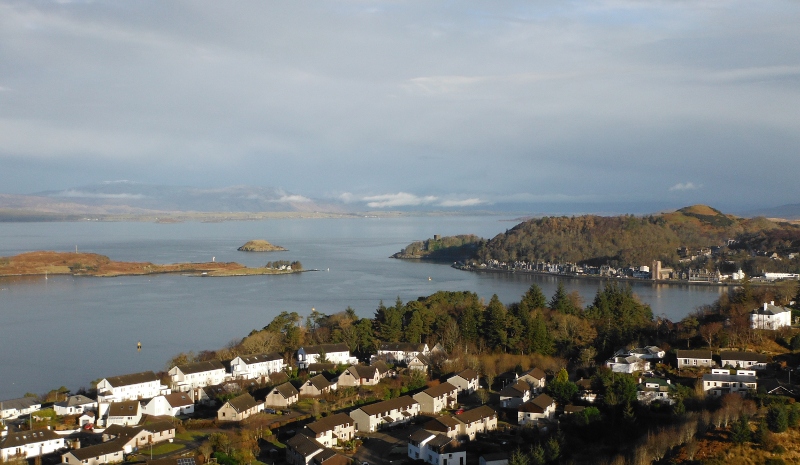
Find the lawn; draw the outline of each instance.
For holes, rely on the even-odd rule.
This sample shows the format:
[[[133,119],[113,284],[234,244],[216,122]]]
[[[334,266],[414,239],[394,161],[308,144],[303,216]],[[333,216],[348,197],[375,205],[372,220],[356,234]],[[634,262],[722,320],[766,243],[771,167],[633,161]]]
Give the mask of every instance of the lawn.
[[[182,440],[189,441],[193,441],[207,438],[209,434],[199,431],[188,431],[188,430],[184,432],[176,434],[176,438]]]
[[[157,455],[171,453],[185,448],[184,444],[171,443],[167,442],[153,447],[152,452],[153,455]],[[150,455],[150,447],[141,447],[139,451],[142,455]]]

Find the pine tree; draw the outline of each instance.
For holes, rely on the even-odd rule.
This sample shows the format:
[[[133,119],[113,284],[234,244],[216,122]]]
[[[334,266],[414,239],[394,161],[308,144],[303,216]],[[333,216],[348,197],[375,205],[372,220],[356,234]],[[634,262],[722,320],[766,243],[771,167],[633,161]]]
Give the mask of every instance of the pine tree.
[[[524,295],[523,295],[519,305],[520,312],[529,312],[536,309],[545,308],[547,304],[546,298],[538,285],[534,283]]]

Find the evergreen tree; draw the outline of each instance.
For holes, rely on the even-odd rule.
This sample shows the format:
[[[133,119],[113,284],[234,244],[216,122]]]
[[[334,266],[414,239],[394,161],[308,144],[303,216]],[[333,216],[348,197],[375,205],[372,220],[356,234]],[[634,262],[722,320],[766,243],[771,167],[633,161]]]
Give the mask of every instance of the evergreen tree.
[[[577,309],[575,309],[565,290],[563,283],[559,281],[557,289],[552,298],[549,305],[550,309],[565,314],[573,314],[577,313]]]
[[[789,424],[789,418],[787,410],[785,406],[777,404],[772,404],[769,408],[766,417],[767,425],[772,432],[779,433],[785,432],[788,428]]]
[[[536,309],[545,308],[547,305],[546,298],[541,289],[535,282],[523,296],[519,304],[520,312],[529,312]]]
[[[751,440],[751,432],[749,424],[749,416],[745,414],[742,414],[737,421],[732,424],[731,429],[731,439],[734,443],[738,444],[742,444]]]
[[[541,315],[537,313],[535,317],[531,319],[529,325],[527,333],[529,335],[528,340],[530,344],[528,351],[545,355],[551,355],[554,351],[554,342],[551,334],[546,325]]]
[[[505,307],[499,300],[498,296],[494,293],[484,313],[483,337],[488,347],[500,349],[501,348],[505,349],[507,345],[507,335],[506,331],[507,315]]]
[[[567,405],[578,392],[578,386],[574,383],[570,381],[566,369],[562,368],[553,380],[546,385],[545,392],[553,398],[559,405]]]

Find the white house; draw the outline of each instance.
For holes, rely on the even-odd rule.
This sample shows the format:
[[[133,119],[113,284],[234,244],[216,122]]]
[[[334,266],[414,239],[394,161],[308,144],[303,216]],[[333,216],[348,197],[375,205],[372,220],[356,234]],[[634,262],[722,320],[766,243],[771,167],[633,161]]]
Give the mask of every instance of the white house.
[[[640,378],[637,390],[637,400],[644,404],[649,404],[656,400],[672,405],[675,401],[674,397],[675,389],[670,380],[661,378]]]
[[[463,393],[467,394],[471,394],[479,389],[479,375],[475,370],[467,369],[447,379],[447,382],[451,384],[457,388],[459,394]]]
[[[625,355],[617,355],[606,361],[606,366],[614,372],[621,373],[626,373],[630,374],[639,371],[646,371],[650,369],[650,362],[640,358],[632,354]]]
[[[271,373],[284,371],[286,366],[283,357],[277,353],[267,353],[265,354],[254,354],[238,356],[231,361],[231,374],[234,379],[253,379],[267,376]]]
[[[515,383],[507,386],[500,391],[499,391],[501,406],[507,408],[515,408],[524,403],[530,400],[530,386],[525,381],[518,381]]]
[[[715,366],[712,356],[712,352],[709,350],[677,350],[676,352],[678,368],[697,367],[711,367]]]
[[[720,354],[722,367],[730,366],[734,368],[741,368],[749,370],[765,370],[771,361],[771,357],[764,355],[750,352],[736,351],[722,351]]]
[[[0,459],[4,462],[9,461],[10,458],[30,458],[49,454],[65,448],[65,443],[63,438],[54,432],[48,429],[34,429],[36,430],[11,432],[3,429],[0,438]]]
[[[431,465],[466,465],[466,451],[458,447],[458,442],[454,439],[442,434],[434,434],[428,431],[421,429],[411,434],[407,445],[408,451],[408,457],[413,460],[422,460]]]
[[[305,426],[311,433],[316,441],[326,447],[334,447],[341,443],[349,441],[353,439],[355,435],[355,422],[349,415],[342,413],[338,413],[321,419]]]
[[[711,374],[707,374],[703,376],[703,389],[708,395],[721,396],[730,393],[736,393],[744,396],[748,391],[757,389],[757,383],[756,372],[752,370],[731,370],[723,368],[713,368]]]
[[[159,378],[151,371],[137,373],[104,378],[97,385],[98,399],[98,403],[115,402],[130,400],[148,399],[161,394],[166,394],[171,391],[165,386],[161,385]]]
[[[72,465],[96,465],[118,463],[125,461],[124,440],[114,440],[91,446],[78,449],[71,450],[62,455],[62,463]]]
[[[538,393],[542,391],[546,385],[546,375],[544,371],[537,367],[536,367],[519,376],[518,380],[527,382],[529,384],[530,388],[533,393]]]
[[[468,410],[455,417],[462,423],[461,434],[469,438],[469,440],[474,440],[477,434],[496,430],[498,421],[497,412],[490,407],[484,405],[479,407]]]
[[[313,346],[305,346],[298,349],[297,353],[298,367],[305,370],[310,363],[320,363],[321,360],[327,360],[328,363],[334,363],[338,365],[346,365],[357,364],[358,361],[356,357],[351,356],[349,348],[345,343],[339,343],[335,344],[324,344]]]
[[[418,402],[409,396],[402,396],[400,397],[364,406],[354,410],[349,414],[355,421],[357,430],[363,432],[374,432],[383,427],[392,426],[402,424],[409,422],[418,416],[420,412],[420,406]]]
[[[56,414],[61,416],[70,415],[81,414],[88,410],[97,410],[98,402],[83,395],[75,395],[69,397],[64,401],[55,403],[53,407]]]
[[[774,305],[774,300],[769,303],[764,303],[762,307],[757,308],[750,313],[751,328],[755,329],[774,330],[791,326],[791,309]]]
[[[182,415],[188,415],[194,413],[194,403],[189,394],[182,392],[177,392],[164,396],[157,396],[144,404],[143,409],[144,414],[156,416],[169,416],[176,417]]]
[[[171,378],[173,389],[182,392],[187,392],[199,388],[220,384],[224,382],[226,378],[226,371],[224,366],[219,360],[213,360],[209,361],[197,362],[179,365],[172,368],[168,372]]]
[[[428,355],[430,350],[427,344],[423,343],[386,342],[381,344],[377,351],[376,358],[383,358],[390,363],[408,363],[415,355]]]
[[[420,411],[424,413],[438,413],[444,409],[453,408],[457,402],[457,388],[448,382],[432,387],[425,390],[412,396],[420,405]]]
[[[32,413],[41,409],[41,403],[36,397],[24,397],[22,398],[12,399],[0,401],[0,414],[3,420],[10,420],[15,419],[22,415],[26,415]]]
[[[108,404],[101,404],[101,411],[103,407],[108,407],[101,414],[105,416],[105,426],[118,425],[135,425],[139,423],[143,414],[139,400],[132,400],[130,401],[115,402]]]
[[[546,394],[541,394],[528,402],[523,403],[518,409],[518,425],[525,425],[531,423],[535,423],[539,420],[551,420],[554,418],[556,405],[555,400]]]
[[[286,442],[286,461],[291,465],[348,465],[352,463],[352,459],[339,454],[333,450],[326,447],[317,441],[302,434],[296,434]]]

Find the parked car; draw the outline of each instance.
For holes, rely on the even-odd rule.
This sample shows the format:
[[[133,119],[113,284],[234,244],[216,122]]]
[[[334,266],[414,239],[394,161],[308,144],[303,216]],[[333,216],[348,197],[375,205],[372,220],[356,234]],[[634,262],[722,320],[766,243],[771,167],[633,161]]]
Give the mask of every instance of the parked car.
[[[265,408],[264,411],[265,413],[272,414],[276,414],[276,410],[271,408]]]

